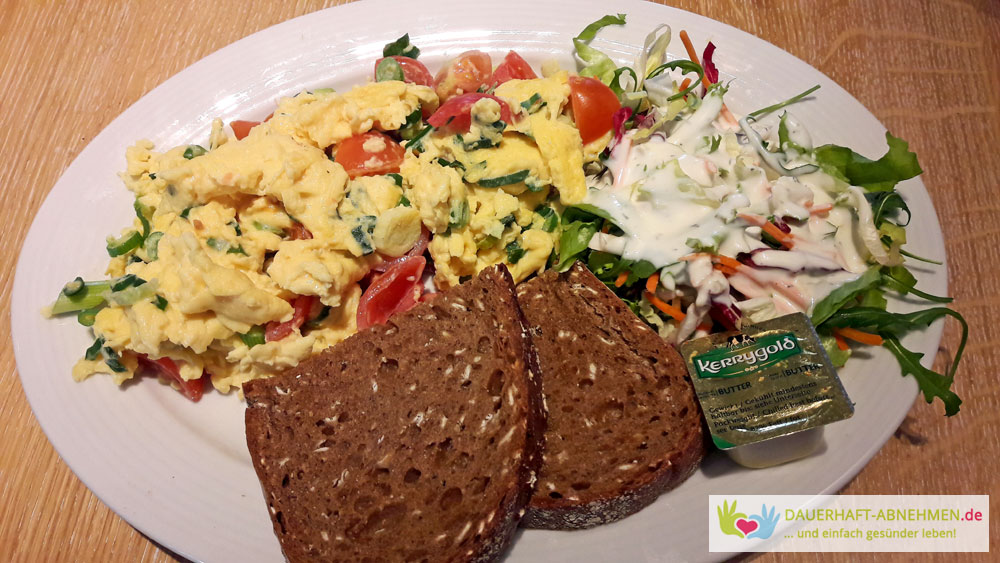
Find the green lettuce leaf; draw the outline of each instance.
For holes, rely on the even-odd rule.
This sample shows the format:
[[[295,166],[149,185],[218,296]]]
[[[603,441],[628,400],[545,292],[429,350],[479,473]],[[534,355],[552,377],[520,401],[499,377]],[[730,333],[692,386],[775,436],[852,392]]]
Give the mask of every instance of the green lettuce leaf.
[[[815,326],[819,326],[851,300],[868,291],[877,288],[881,284],[882,278],[879,267],[872,267],[858,278],[835,289],[814,307],[811,319]]]
[[[816,148],[814,152],[817,163],[828,173],[852,185],[862,187],[869,191],[891,191],[898,182],[917,176],[922,173],[916,154],[909,151],[907,142],[886,132],[886,138],[889,148],[888,152],[877,160],[871,160],[845,147],[829,144]]]
[[[586,77],[594,77],[610,85],[615,77],[616,65],[607,55],[589,45],[599,30],[610,25],[624,25],[626,21],[625,13],[615,15],[607,15],[585,27],[581,33],[573,39],[576,54],[584,66],[580,69],[579,74]]]

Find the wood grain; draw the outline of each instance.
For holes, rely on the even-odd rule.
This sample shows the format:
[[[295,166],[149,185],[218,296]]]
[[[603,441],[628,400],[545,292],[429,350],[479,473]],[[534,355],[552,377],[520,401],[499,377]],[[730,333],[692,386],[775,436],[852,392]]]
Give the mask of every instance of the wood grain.
[[[894,133],[910,141],[925,170],[923,178],[934,200],[945,234],[952,295],[973,331],[956,388],[965,401],[960,416],[946,420],[939,405],[916,404],[896,435],[844,491],[853,494],[940,493],[992,494],[991,511],[997,515],[1000,481],[996,476],[1000,390],[995,371],[1000,362],[1000,330],[992,320],[1000,303],[1000,206],[996,202],[1000,173],[1000,3],[917,0],[895,1],[688,0],[668,3],[730,24],[779,45],[829,75],[869,108]],[[118,114],[152,88],[200,58],[259,29],[338,3],[309,1],[244,3],[235,0],[171,2],[74,1],[59,3],[9,0],[0,3],[0,81],[4,86],[0,154],[0,208],[3,212],[0,247],[5,267],[0,273],[0,342],[0,513],[0,561],[174,561],[174,557],[142,536],[103,505],[76,479],[46,440],[25,399],[17,376],[10,337],[9,311],[15,260],[33,215],[57,178],[88,142]],[[866,561],[875,556],[789,554],[760,556],[762,561]],[[935,365],[940,369],[955,352],[958,334],[949,324]],[[989,560],[988,555],[940,555],[930,560]],[[991,523],[991,548],[996,551],[1000,528],[996,516]]]

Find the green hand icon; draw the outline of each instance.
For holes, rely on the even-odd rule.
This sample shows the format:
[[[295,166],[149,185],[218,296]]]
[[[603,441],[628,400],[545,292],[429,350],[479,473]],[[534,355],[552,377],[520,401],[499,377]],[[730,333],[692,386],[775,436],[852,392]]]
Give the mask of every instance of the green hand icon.
[[[735,527],[735,522],[741,518],[747,519],[745,514],[736,512],[736,502],[735,500],[730,508],[726,500],[722,506],[717,506],[717,512],[721,529],[724,534],[737,536],[744,539],[745,535]]]

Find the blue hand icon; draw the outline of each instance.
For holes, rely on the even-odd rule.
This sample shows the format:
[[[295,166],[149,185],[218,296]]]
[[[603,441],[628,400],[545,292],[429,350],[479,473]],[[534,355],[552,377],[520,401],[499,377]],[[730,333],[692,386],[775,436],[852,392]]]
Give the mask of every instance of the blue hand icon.
[[[780,516],[776,514],[776,507],[772,507],[769,513],[766,506],[762,504],[761,515],[751,515],[749,519],[758,523],[758,529],[747,535],[747,539],[753,538],[766,539],[770,537],[773,533]]]

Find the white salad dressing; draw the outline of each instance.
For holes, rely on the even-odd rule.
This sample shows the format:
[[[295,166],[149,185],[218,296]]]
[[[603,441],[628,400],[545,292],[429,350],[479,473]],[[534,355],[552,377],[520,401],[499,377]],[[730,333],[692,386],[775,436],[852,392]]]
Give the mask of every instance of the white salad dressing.
[[[793,176],[780,174],[766,165],[751,144],[740,141],[739,129],[727,125],[731,120],[719,118],[723,107],[722,89],[713,89],[693,112],[689,111],[652,134],[641,130],[629,130],[611,152],[605,173],[589,178],[585,203],[602,209],[623,232],[620,236],[598,232],[588,246],[632,260],[646,260],[661,270],[661,298],[684,294],[690,304],[674,338],[687,339],[705,319],[711,304],[732,305],[730,287],[747,298],[735,305],[754,322],[793,312],[807,312],[834,289],[858,277],[868,266],[871,211],[860,194],[820,171]],[[769,217],[784,218],[792,231],[792,249],[774,249],[762,241],[762,227]],[[747,259],[754,265],[723,276],[708,258],[691,258],[700,252]],[[796,120],[786,120],[788,139],[807,150],[812,147],[809,135]],[[801,156],[790,152],[786,157],[797,160]]]

